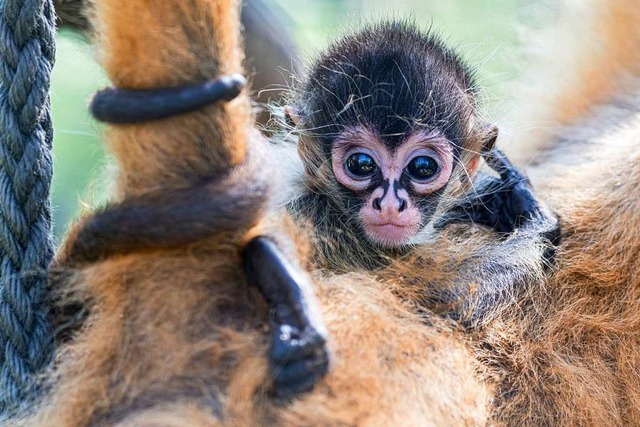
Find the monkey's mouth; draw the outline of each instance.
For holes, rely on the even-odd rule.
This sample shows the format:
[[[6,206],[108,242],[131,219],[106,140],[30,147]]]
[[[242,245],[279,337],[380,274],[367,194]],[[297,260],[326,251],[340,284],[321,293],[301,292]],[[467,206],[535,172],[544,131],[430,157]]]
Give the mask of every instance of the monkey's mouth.
[[[372,224],[367,224],[365,228],[365,232],[372,241],[383,246],[392,247],[396,247],[401,246],[406,243],[409,239],[415,235],[417,228],[415,224],[399,224],[391,222],[386,223]]]

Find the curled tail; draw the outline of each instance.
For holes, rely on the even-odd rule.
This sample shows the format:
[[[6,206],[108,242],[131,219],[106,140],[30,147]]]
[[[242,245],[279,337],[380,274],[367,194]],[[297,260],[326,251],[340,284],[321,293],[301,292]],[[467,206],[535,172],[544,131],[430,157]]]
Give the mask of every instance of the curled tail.
[[[236,233],[245,231],[258,223],[263,216],[268,194],[268,178],[264,168],[259,168],[256,158],[235,168],[233,172],[223,177],[186,188],[130,197],[118,203],[113,203],[87,217],[78,228],[71,244],[66,245],[64,252],[61,256],[66,264],[80,264],[94,262],[114,256],[150,249],[170,249],[188,244],[223,233]]]

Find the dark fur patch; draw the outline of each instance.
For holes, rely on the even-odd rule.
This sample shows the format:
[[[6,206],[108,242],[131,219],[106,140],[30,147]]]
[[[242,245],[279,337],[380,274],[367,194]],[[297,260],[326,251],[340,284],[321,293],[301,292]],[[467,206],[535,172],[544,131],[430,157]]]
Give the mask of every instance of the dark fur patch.
[[[346,127],[364,125],[378,133],[385,142],[392,146],[399,144],[410,132],[423,128],[441,130],[448,139],[460,146],[464,140],[465,127],[474,106],[475,86],[472,73],[457,55],[444,45],[436,35],[422,32],[414,26],[406,22],[386,22],[370,26],[355,34],[343,38],[328,49],[311,67],[312,72],[302,90],[297,109],[302,118],[304,130],[318,136],[328,154],[334,138]]]

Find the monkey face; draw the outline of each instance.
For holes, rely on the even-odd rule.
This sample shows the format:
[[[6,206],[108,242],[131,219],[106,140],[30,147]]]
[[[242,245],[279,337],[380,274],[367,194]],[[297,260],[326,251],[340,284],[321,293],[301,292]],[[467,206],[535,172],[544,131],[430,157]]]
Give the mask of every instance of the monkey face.
[[[439,197],[439,191],[447,184],[453,169],[453,156],[452,144],[439,132],[416,131],[408,135],[401,143],[390,146],[373,132],[362,127],[347,129],[332,145],[332,168],[338,182],[362,201],[362,206],[358,214],[358,219],[367,237],[374,243],[387,247],[399,247],[406,243],[427,224],[430,214],[425,207],[430,203],[424,203],[424,198]]]

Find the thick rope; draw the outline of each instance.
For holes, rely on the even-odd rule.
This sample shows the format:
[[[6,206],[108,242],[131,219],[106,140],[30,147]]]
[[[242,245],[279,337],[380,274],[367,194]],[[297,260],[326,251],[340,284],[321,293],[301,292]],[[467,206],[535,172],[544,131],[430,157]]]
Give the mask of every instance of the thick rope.
[[[4,414],[26,405],[38,392],[36,374],[49,362],[52,352],[52,334],[45,297],[46,283],[46,269],[52,258],[51,219],[49,196],[52,173],[51,149],[53,133],[50,111],[49,86],[55,51],[55,19],[51,0],[0,0],[0,413]]]

